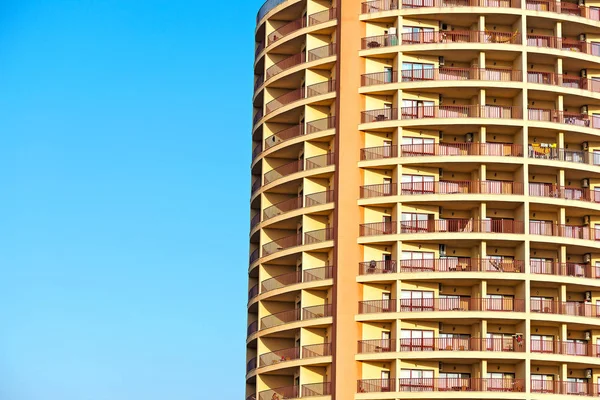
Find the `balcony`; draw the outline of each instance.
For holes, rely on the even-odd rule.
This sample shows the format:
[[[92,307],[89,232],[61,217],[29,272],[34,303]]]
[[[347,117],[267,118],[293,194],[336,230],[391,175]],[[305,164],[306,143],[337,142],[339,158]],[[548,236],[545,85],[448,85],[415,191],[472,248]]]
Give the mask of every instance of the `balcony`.
[[[358,380],[357,385],[357,393],[365,393],[388,392],[396,392],[396,378],[389,378],[387,379],[368,379]]]
[[[510,338],[440,338],[418,339],[400,339],[400,352],[448,351],[482,351],[505,352],[525,352],[525,347],[523,341],[512,337]]]
[[[253,358],[247,362],[246,368],[246,372],[247,374],[251,371],[257,368],[257,358],[255,357]]]
[[[464,143],[440,143],[426,144],[381,146],[361,149],[360,156],[361,160],[373,160],[397,157],[399,153],[401,157],[440,156],[478,156],[519,157],[523,157],[523,146],[515,144],[495,143],[480,143],[466,142]]]
[[[526,0],[526,8],[529,10],[551,12],[559,13],[573,16],[577,16],[596,21],[600,21],[600,13],[597,9],[566,2],[559,2],[548,0]]]
[[[321,168],[335,164],[335,153],[326,153],[326,154],[310,157],[306,159],[306,170],[309,170],[317,168]]]
[[[282,201],[266,208],[263,212],[263,220],[267,220],[291,211],[312,206],[330,203],[334,201],[334,191],[325,191],[304,196],[304,203],[302,196]]]
[[[565,187],[547,183],[529,183],[529,196],[552,198],[558,198],[562,199],[583,201],[596,203],[600,203],[600,191],[591,190],[583,188],[575,188]]]
[[[485,311],[508,312],[525,312],[525,300],[506,297],[501,299],[491,298],[474,298],[462,296],[448,298],[400,299],[400,312],[421,312],[444,311]],[[359,302],[359,314],[383,313],[396,312],[396,299],[390,299],[388,300],[371,300]]]
[[[362,340],[358,341],[358,354],[377,353],[396,352],[396,339],[376,339],[374,340]]]
[[[387,35],[382,35],[362,38],[361,49],[373,49],[377,48],[386,47],[396,46],[400,44],[398,36],[394,34],[385,34]]]
[[[250,222],[250,226],[252,230],[259,222],[260,224],[260,213],[258,213],[252,217]]]
[[[264,293],[296,284],[304,282],[314,282],[332,278],[332,273],[333,269],[330,265],[325,267],[322,267],[282,274],[266,280],[261,283],[260,288],[261,293]]]
[[[546,275],[561,276],[578,277],[592,279],[600,279],[600,267],[589,265],[591,264],[571,263],[560,263],[552,261],[530,261],[530,274]]]
[[[254,261],[258,260],[259,256],[259,249],[257,248],[250,254],[249,258],[249,262],[251,265]]]
[[[333,228],[327,228],[318,230],[303,233],[299,233],[278,239],[263,245],[262,256],[267,256],[283,250],[303,245],[307,245],[319,243],[330,240],[333,240]],[[303,235],[304,237],[304,243],[303,240]]]
[[[384,183],[386,184],[366,185],[360,187],[360,198],[363,199],[386,196],[394,196],[398,194],[397,187],[397,183]]]
[[[291,162],[275,168],[273,170],[269,171],[264,174],[264,185],[268,184],[276,180],[284,177],[304,170],[304,164],[303,160],[296,160]]]
[[[266,113],[267,115],[280,108],[299,100],[335,92],[336,88],[336,80],[329,80],[293,90],[272,100],[266,104]]]
[[[332,348],[331,343],[324,343],[322,344],[318,344],[306,345],[302,347],[302,358],[311,358],[327,356],[332,356]]]
[[[521,35],[518,31],[512,32],[486,31],[432,31],[434,32],[404,33],[401,35],[402,45],[419,44],[437,44],[466,43],[485,43],[508,44],[521,44]]]
[[[495,233],[524,234],[524,222],[507,219],[484,220],[466,219],[442,219],[440,220],[414,221],[401,221],[401,229],[400,233],[442,233],[446,232],[453,233]]]
[[[486,391],[501,392],[524,392],[525,387],[523,379],[506,378],[502,379],[488,378],[400,378],[398,381],[398,390],[401,392],[442,392],[459,391],[482,392]],[[358,393],[390,392],[396,392],[396,378],[390,378],[388,379],[373,379],[359,380],[357,387]]]
[[[532,47],[557,49],[565,51],[587,54],[595,56],[600,55],[600,46],[599,44],[573,39],[550,36],[527,34],[527,45]]]
[[[248,302],[259,294],[259,288],[258,284],[255,284],[248,292]]]
[[[331,43],[308,51],[295,54],[272,65],[266,71],[266,79],[268,80],[284,71],[307,62],[315,61],[324,58],[335,55],[337,47],[335,43]]]
[[[401,82],[447,81],[463,81],[472,80],[476,81],[515,82],[520,82],[522,79],[521,71],[506,69],[484,68],[464,68],[445,67],[437,69],[409,70],[401,70],[399,75],[398,71],[394,71],[364,74],[361,78],[361,86],[368,86],[385,84],[390,83],[397,83],[399,78]]]
[[[447,194],[486,194],[499,195],[503,194],[520,195],[524,195],[524,186],[522,182],[499,181],[437,181],[433,182],[401,183],[401,195]]]
[[[551,236],[558,237],[589,240],[596,241],[600,241],[600,229],[596,229],[587,225],[581,226],[556,224],[549,221],[531,221],[529,229],[531,235]]]
[[[520,8],[520,2],[513,0],[376,0],[372,1],[362,2],[361,14],[367,14],[392,10],[398,10],[400,2],[402,9],[419,8],[423,8],[464,7],[482,7],[505,8]]]
[[[397,221],[388,221],[390,222],[367,223],[359,225],[359,235],[362,236],[387,235],[397,233]]]
[[[321,305],[290,310],[280,312],[263,317],[260,321],[260,329],[266,329],[278,326],[293,322],[328,317],[332,316],[332,304],[327,304],[325,305]]]
[[[450,106],[432,106],[404,107],[400,108],[400,116],[397,108],[387,108],[375,110],[363,111],[361,114],[361,123],[368,123],[385,121],[390,120],[398,120],[399,115],[401,120],[416,120],[436,118],[483,118],[506,119],[522,119],[522,108],[517,106],[508,106],[452,105]]]
[[[252,154],[252,158],[253,160],[262,152],[263,148],[262,143],[258,143],[253,149]]]
[[[600,393],[600,385],[589,382],[574,382],[566,381],[544,380],[535,380],[531,379],[531,393],[558,394],[568,395],[589,396],[598,396]]]
[[[262,179],[258,178],[252,183],[251,188],[251,193],[254,194],[261,186],[261,180]]]
[[[550,314],[554,314],[570,316],[578,316],[596,318],[600,317],[600,306],[591,303],[573,302],[562,302],[551,300],[541,299],[531,299],[530,301],[531,313]]]
[[[557,354],[562,355],[576,356],[599,357],[600,355],[600,345],[596,344],[548,340],[535,340],[531,339],[531,353]]]
[[[527,71],[527,81],[530,83],[541,84],[586,90],[597,93],[600,93],[600,82],[592,79],[548,72],[534,71]]]
[[[261,108],[259,109],[258,109],[253,118],[253,126],[254,126],[263,118],[264,114],[263,109]]]
[[[282,130],[266,138],[264,142],[264,148],[267,150],[274,146],[297,137],[307,134],[317,133],[326,130],[335,128],[336,124],[336,118],[332,116],[308,122],[305,129],[303,124],[299,124]]]
[[[282,26],[267,36],[268,46],[283,38],[307,26],[313,26],[336,19],[336,8],[332,8],[309,15],[308,18],[302,17],[286,24]]]
[[[359,275],[364,275],[390,273],[394,273],[398,272],[405,273],[440,272],[499,272],[524,273],[524,260],[503,260],[487,258],[480,259],[459,257],[459,258],[424,259],[406,260],[400,260],[399,263],[395,260],[372,261],[359,263]],[[399,264],[399,269],[396,265]]]
[[[268,353],[260,355],[259,360],[259,367],[263,367],[278,364],[282,362],[299,359],[300,357],[300,348],[298,347],[283,349]]]
[[[282,387],[259,392],[258,400],[275,400],[292,399],[308,397],[327,396],[331,394],[331,383],[327,382],[306,384],[300,386],[294,386]]]
[[[572,125],[583,127],[588,127],[597,128],[600,124],[598,120],[594,120],[592,125],[590,117],[588,114],[568,112],[550,109],[536,109],[528,108],[528,120],[533,121],[551,122]]]
[[[535,159],[554,160],[581,164],[596,165],[600,165],[600,157],[594,153],[591,153],[587,151],[573,151],[560,148],[542,147],[538,144],[537,146],[529,145],[528,150],[528,157]]]
[[[255,322],[250,323],[247,328],[247,336],[249,336],[258,331],[259,321],[253,321]]]

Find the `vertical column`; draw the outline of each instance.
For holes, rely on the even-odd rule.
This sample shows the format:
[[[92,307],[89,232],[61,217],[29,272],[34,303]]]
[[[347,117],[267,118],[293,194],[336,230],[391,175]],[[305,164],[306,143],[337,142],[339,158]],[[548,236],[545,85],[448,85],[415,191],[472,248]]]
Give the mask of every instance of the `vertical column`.
[[[360,123],[361,99],[359,92],[360,77],[365,65],[358,59],[361,38],[364,28],[357,15],[357,11],[361,6],[361,0],[346,0],[343,4],[338,4],[337,12],[338,28],[338,58],[336,67],[337,85],[336,113],[337,117],[337,130],[335,138],[335,180],[336,184],[335,199],[334,222],[335,229],[333,307],[333,333],[332,395],[333,399],[342,400],[354,398],[356,390],[355,382],[360,376],[359,363],[355,361],[355,352],[348,349],[356,349],[359,333],[359,326],[354,320],[360,295],[360,289],[356,282],[356,265],[361,259],[360,248],[356,241],[361,215],[357,202],[361,180],[361,173],[357,166],[361,144],[360,135],[357,128]]]

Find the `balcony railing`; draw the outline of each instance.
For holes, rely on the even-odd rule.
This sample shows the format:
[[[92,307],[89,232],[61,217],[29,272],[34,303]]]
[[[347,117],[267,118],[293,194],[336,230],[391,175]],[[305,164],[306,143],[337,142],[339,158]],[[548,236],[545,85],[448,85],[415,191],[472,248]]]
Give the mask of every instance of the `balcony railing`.
[[[530,351],[533,353],[540,353],[555,354],[575,356],[600,357],[600,345],[591,343],[583,343],[562,341],[546,340],[535,340],[531,339],[531,347]]]
[[[279,275],[262,282],[260,288],[261,293],[263,293],[303,282],[310,282],[323,280],[332,278],[332,267],[330,266],[315,268],[302,271],[297,271]]]
[[[252,217],[250,223],[251,229],[253,229],[259,222],[260,224],[260,213],[258,213]]]
[[[389,378],[387,379],[368,379],[358,380],[357,385],[357,392],[360,393],[387,392],[396,392],[396,378]]]
[[[482,118],[505,119],[522,119],[522,108],[517,106],[493,106],[487,105],[483,106],[477,105],[453,105],[449,106],[431,106],[401,107],[399,113],[397,108],[387,108],[376,110],[363,111],[361,114],[361,123],[367,123],[391,120],[397,120],[400,115],[400,120],[410,120],[436,118]]]
[[[529,183],[529,195],[538,197],[557,198],[569,200],[575,200],[600,203],[600,191],[591,190],[583,188],[574,188],[559,186],[554,184],[540,183]]]
[[[310,134],[330,129],[335,128],[335,117],[328,117],[316,120],[306,123],[306,130],[303,124],[298,124],[282,130],[266,138],[264,142],[264,148],[267,150],[276,145],[289,140],[306,134]]]
[[[437,272],[499,272],[524,273],[524,260],[504,260],[488,258],[473,258],[459,257],[457,258],[423,259],[405,260],[400,260],[399,265],[399,272],[406,273]],[[373,272],[369,272],[370,265],[365,267],[361,270],[368,274]]]
[[[452,143],[412,144],[398,146],[396,145],[365,148],[361,149],[360,156],[361,160],[373,160],[397,157],[399,153],[403,157],[434,156],[499,156],[504,157],[508,156],[515,157],[523,157],[523,146],[515,144],[495,143],[478,143],[466,142],[464,143]]]
[[[303,244],[307,245],[319,243],[330,240],[333,240],[333,228],[326,228],[324,229],[316,230],[303,233],[305,234],[299,233],[281,238],[265,244],[262,249],[262,255],[267,256],[283,250],[303,245]],[[303,240],[303,235],[304,237],[304,243]]]
[[[366,223],[360,225],[359,234],[361,236],[369,236],[380,235],[397,234],[397,221],[388,221],[390,222]]]
[[[596,318],[600,317],[600,306],[595,304],[579,302],[560,302],[552,300],[540,299],[531,299],[530,301],[531,313],[555,314],[573,316],[579,316]]]
[[[528,10],[552,12],[570,15],[574,16],[578,16],[596,21],[600,21],[600,12],[595,6],[594,8],[583,6],[577,4],[565,2],[558,2],[550,0],[526,0],[526,7]]]
[[[596,80],[592,79],[549,72],[535,71],[527,71],[527,79],[529,83],[543,84],[563,87],[580,89],[595,92],[600,92],[600,82]]]
[[[257,359],[258,358],[254,357],[247,362],[246,369],[246,373],[248,373],[253,370],[257,368]]]
[[[250,323],[247,328],[247,336],[249,336],[254,333],[258,331],[259,321],[255,321],[251,323]]]
[[[598,396],[600,393],[600,385],[589,382],[575,382],[551,380],[537,380],[531,379],[531,393],[558,394],[568,395],[589,396]]]
[[[263,367],[276,364],[287,361],[299,359],[300,357],[300,347],[295,347],[291,348],[283,349],[268,353],[260,355],[259,360],[259,367]]]
[[[437,7],[435,8],[448,7],[482,7],[505,8],[520,8],[520,3],[515,0],[373,0],[373,1],[362,2],[362,8],[361,12],[365,14],[398,9],[400,4],[402,9],[414,8]]]
[[[330,80],[318,83],[304,87],[299,88],[286,93],[272,100],[266,104],[266,115],[282,107],[299,100],[309,98],[334,92],[336,89],[336,84],[335,80]]]
[[[299,18],[284,25],[267,36],[268,44],[270,45],[284,37],[289,35],[301,29],[306,27],[308,21],[308,26],[312,26],[332,20],[336,18],[336,8],[332,8],[309,15],[308,18],[304,17]]]
[[[256,285],[249,289],[248,294],[248,299],[249,301],[255,297],[259,294],[259,287],[257,283]]]
[[[372,160],[389,158],[393,158],[398,156],[398,145],[389,145],[387,146],[380,146],[376,147],[364,148],[360,150],[360,160]]]
[[[302,385],[302,397],[328,396],[331,395],[331,382],[324,382],[322,383],[318,383],[308,384]]]
[[[528,157],[531,158],[538,159],[555,160],[575,163],[595,165],[600,165],[600,155],[586,151],[576,151],[559,148],[543,147],[534,147],[529,144],[528,151]]]
[[[306,123],[306,133],[309,134],[319,132],[326,130],[333,129],[336,127],[336,118],[337,117],[333,116],[326,117]]]
[[[359,301],[359,314],[379,313],[396,312],[397,310],[396,304],[397,304],[396,299],[387,299],[383,300],[375,300]]]
[[[337,47],[336,43],[332,43],[310,50],[308,50],[307,55],[307,62],[311,62],[317,60],[329,57],[337,54]]]
[[[308,26],[312,26],[330,21],[336,19],[337,16],[336,12],[337,12],[336,8],[332,8],[325,10],[312,14],[308,16]]]
[[[479,31],[434,31],[432,32],[404,33],[401,36],[402,45],[417,44],[429,44],[442,43],[446,44],[453,43],[488,43],[511,44],[521,44],[521,34],[517,32]]]
[[[304,167],[304,160],[296,160],[278,167],[274,168],[273,170],[269,171],[264,174],[264,185],[268,184],[276,180],[292,174],[298,172],[303,171]]]
[[[582,53],[596,56],[600,55],[600,44],[592,43],[584,41],[580,41],[575,39],[565,38],[550,36],[527,34],[527,45],[532,47],[549,48],[557,49],[567,51]]]
[[[485,391],[494,392],[525,392],[525,383],[523,379],[505,378],[460,378],[399,378],[399,391],[402,392],[460,391],[472,391],[481,392]]]
[[[503,69],[495,68],[466,68],[445,67],[437,69],[409,70],[402,70],[400,78],[402,82],[435,81],[462,81],[469,80],[486,81],[509,82],[511,81],[518,82],[522,81],[522,74],[520,70]]]
[[[302,347],[302,358],[311,358],[327,356],[332,356],[331,348],[332,350],[331,343],[324,343],[320,344],[306,345]]]
[[[330,203],[334,201],[334,191],[332,190],[325,191],[311,194],[305,196],[305,207],[309,207],[313,206],[326,204]]]
[[[515,299],[511,297],[497,298],[475,298],[460,296],[453,298],[434,298],[412,299],[400,299],[400,312],[406,312],[441,311],[497,311],[504,312],[508,311],[521,312],[525,312],[525,301],[522,299]]]
[[[501,194],[524,195],[524,186],[522,182],[499,181],[435,181],[433,182],[406,182],[401,184],[401,195],[441,194],[490,194],[497,195]]]
[[[288,57],[270,66],[266,71],[266,79],[268,80],[286,70],[302,64],[306,62],[314,61],[331,56],[336,55],[336,46],[334,42],[308,51],[295,54]]]
[[[358,353],[360,354],[371,353],[396,352],[396,339],[376,339],[374,340],[362,340],[358,341]]]
[[[262,152],[263,148],[262,143],[259,142],[253,149],[252,154],[252,158],[253,160]]]
[[[385,34],[387,35],[382,35],[362,38],[361,49],[372,49],[376,48],[385,47],[396,46],[400,44],[399,37],[394,34]]]
[[[327,304],[325,305],[320,305],[284,311],[269,315],[260,319],[260,329],[266,329],[297,321],[328,317],[332,316],[332,304]]]
[[[303,308],[302,319],[305,320],[315,319],[318,318],[331,317],[333,309],[332,304],[326,304],[324,305],[320,305],[309,307]]]
[[[303,207],[303,197],[297,197],[279,202],[274,205],[267,208],[263,211],[263,219],[267,220],[287,212],[299,209]]]
[[[596,229],[587,225],[581,226],[557,224],[547,221],[530,221],[529,230],[531,235],[536,235],[560,237],[567,238],[582,239],[587,240],[600,241],[600,229]]]
[[[253,120],[253,126],[257,124],[264,115],[263,109],[261,108],[259,109],[258,109],[254,115]]]
[[[322,382],[318,383],[305,384],[301,386],[290,386],[271,389],[259,392],[258,396],[258,400],[279,400],[321,396],[327,396],[331,394],[331,382]]]
[[[509,338],[436,338],[414,339],[400,339],[400,352],[444,351],[483,351],[506,352],[525,352],[525,347],[522,338],[520,340],[516,338],[511,337]]]
[[[520,234],[524,234],[524,222],[507,219],[486,220],[464,219],[440,219],[442,220],[404,221],[400,221],[400,233],[441,233],[445,232],[454,233],[499,233]]]
[[[265,42],[263,41],[256,43],[255,54],[255,59],[265,48]]]
[[[258,178],[252,183],[251,188],[251,193],[255,193],[261,186],[261,180],[262,179]]]
[[[530,273],[534,274],[545,275],[562,276],[579,277],[593,279],[600,279],[600,267],[584,263],[560,263],[552,261],[538,261],[532,260],[530,263]]]
[[[588,114],[568,112],[558,110],[546,109],[536,109],[528,108],[528,120],[533,121],[538,121],[551,122],[578,126],[583,127],[593,127],[598,128],[597,124],[591,124],[591,119]]]
[[[249,262],[251,265],[254,261],[258,260],[259,256],[259,249],[257,248],[250,254],[249,258]]]
[[[360,197],[361,199],[377,197],[388,196],[393,196],[398,194],[397,185],[396,183],[383,183],[385,184],[380,184],[361,186],[360,189]]]
[[[321,168],[335,164],[335,153],[326,153],[326,154],[310,157],[306,159],[306,170],[314,169],[317,168]]]

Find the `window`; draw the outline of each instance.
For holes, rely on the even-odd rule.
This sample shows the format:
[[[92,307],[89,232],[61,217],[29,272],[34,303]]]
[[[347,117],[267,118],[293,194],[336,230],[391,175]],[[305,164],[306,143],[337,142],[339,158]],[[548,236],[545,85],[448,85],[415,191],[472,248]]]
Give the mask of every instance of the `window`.
[[[486,270],[496,272],[515,272],[516,270],[514,261],[514,257],[510,256],[504,256],[492,255],[488,256],[489,262],[486,266]]]
[[[402,213],[401,218],[401,233],[410,233],[429,232],[429,214],[406,213]]]
[[[487,295],[487,310],[492,311],[514,311],[514,296],[502,295]]]
[[[434,307],[434,291],[415,291],[401,290],[401,311],[405,312],[410,311],[433,311]]]
[[[439,311],[460,311],[469,309],[468,297],[463,297],[456,295],[439,295]]]
[[[402,119],[414,119],[430,117],[434,117],[434,110],[435,102],[433,101],[402,100]]]
[[[553,228],[553,222],[551,221],[534,220],[530,220],[530,234],[549,236],[552,236]]]
[[[571,355],[575,355],[584,356],[588,355],[587,348],[588,350],[588,341],[584,340],[574,339],[567,339],[566,342],[566,354]]]
[[[487,387],[488,391],[513,391],[515,382],[515,374],[511,373],[493,372],[494,373],[487,372]]]
[[[529,299],[531,299],[531,311],[533,312],[550,313],[554,312],[554,303],[552,297],[545,297],[533,296]]]
[[[531,388],[532,392],[541,393],[554,393],[554,376],[550,375],[532,374],[531,377]]]
[[[553,267],[553,260],[545,258],[530,258],[531,273],[538,274],[554,274]]]
[[[431,138],[402,137],[402,152],[404,156],[427,155],[435,155],[435,140]]]
[[[538,353],[554,353],[555,349],[554,344],[554,337],[550,335],[531,335],[531,351]]]
[[[588,378],[567,378],[566,390],[566,394],[586,395],[588,392]]]
[[[514,338],[511,334],[491,333],[486,334],[486,349],[489,351],[514,351]]]
[[[401,351],[434,351],[434,331],[422,330],[409,330],[401,329]]]
[[[435,263],[435,253],[431,252],[420,252],[402,251],[402,272],[413,272],[434,271]]]
[[[402,82],[410,81],[433,80],[434,78],[434,65],[432,64],[413,63],[407,62],[402,63]]]
[[[471,348],[470,343],[470,335],[458,334],[440,333],[439,336],[438,350],[458,350],[462,351],[467,350],[476,350]]]
[[[403,31],[402,42],[408,44],[413,43],[431,43],[434,41],[434,37],[435,33],[433,28],[425,28],[419,27],[403,26]]]
[[[402,194],[413,194],[434,193],[435,177],[433,176],[411,175],[402,175]]]
[[[438,382],[440,391],[465,391],[469,390],[470,386],[470,379],[471,375],[467,373],[444,373],[440,372]]]
[[[421,391],[433,391],[434,375],[434,370],[403,369],[402,369],[400,372],[400,391],[418,392]]]

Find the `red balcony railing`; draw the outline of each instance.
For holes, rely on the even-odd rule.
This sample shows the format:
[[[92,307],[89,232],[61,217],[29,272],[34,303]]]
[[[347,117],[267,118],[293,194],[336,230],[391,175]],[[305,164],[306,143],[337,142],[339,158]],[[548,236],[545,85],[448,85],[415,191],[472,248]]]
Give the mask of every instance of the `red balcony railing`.
[[[276,252],[290,248],[302,245],[302,236],[301,232],[296,234],[292,235],[281,238],[265,244],[262,252],[263,256],[267,256]]]
[[[520,70],[503,69],[495,68],[467,68],[444,67],[437,69],[407,70],[402,70],[400,77],[401,82],[430,81],[460,81],[469,80],[488,81],[507,82],[514,81],[518,82],[522,81],[522,74]]]
[[[496,156],[507,157],[505,156],[519,157],[523,157],[523,146],[517,144],[495,143],[480,143],[467,142],[463,143],[440,143],[413,145],[400,145],[400,155],[404,157],[429,156],[465,156],[469,155],[478,156]]]
[[[254,333],[258,331],[259,321],[255,321],[251,323],[250,323],[247,328],[247,336],[249,336]]]
[[[360,160],[372,160],[389,158],[393,158],[398,156],[398,145],[389,145],[387,146],[382,146],[376,147],[364,148],[360,150]]]
[[[287,361],[299,359],[300,357],[300,347],[295,347],[291,348],[283,349],[268,353],[260,355],[259,360],[259,367],[263,367],[276,364]]]
[[[396,339],[376,339],[374,340],[362,340],[358,341],[358,354],[370,353],[396,352]]]
[[[360,393],[387,392],[396,392],[396,378],[389,378],[387,379],[368,379],[358,380],[357,385],[357,392]]]
[[[324,382],[322,383],[318,383],[308,384],[302,385],[302,397],[306,397],[325,396],[331,395],[331,382]]]
[[[390,10],[397,10],[400,2],[402,9],[413,8],[417,8],[434,7],[438,8],[443,7],[482,7],[505,8],[520,8],[520,2],[516,0],[375,0],[362,3],[362,14],[372,13]]]
[[[596,21],[600,21],[600,11],[595,7],[593,8],[584,6],[577,4],[565,2],[558,2],[550,0],[526,0],[526,6],[528,10],[552,12],[560,13],[575,16],[579,16]]]
[[[332,304],[326,304],[324,305],[320,305],[309,307],[303,308],[302,319],[305,320],[315,319],[318,318],[331,317],[333,309]]]
[[[390,273],[394,273],[398,272],[397,267],[397,260],[383,260],[379,261],[371,260],[373,261],[361,262],[359,264],[359,275],[375,274]]]
[[[306,123],[306,133],[309,134],[319,132],[326,130],[333,129],[336,127],[336,118],[337,117],[333,116],[326,117]]]
[[[600,241],[600,230],[586,225],[582,226],[566,225],[558,224],[548,221],[531,221],[529,226],[530,234],[534,235],[551,236],[569,238],[582,239],[587,240]]]
[[[248,299],[249,301],[255,297],[259,294],[259,287],[257,283],[256,285],[249,289],[248,294]]]
[[[335,164],[335,153],[328,153],[326,154],[310,157],[306,159],[306,170],[314,169],[317,168],[321,168]]]
[[[361,86],[368,86],[384,84],[389,83],[398,83],[398,71],[393,71],[389,70],[391,71],[373,73],[363,74],[361,77]]]
[[[257,368],[257,359],[258,358],[254,357],[247,362],[246,369],[246,373],[248,373],[253,370]]]
[[[589,382],[575,382],[551,380],[541,380],[531,379],[531,392],[534,393],[559,394],[567,395],[590,396],[598,396],[600,393],[600,385]]]
[[[571,76],[562,74],[558,74],[550,72],[534,71],[528,71],[527,76],[528,82],[531,83],[542,84],[587,90],[594,92],[600,92],[600,84],[597,80],[575,76]]]
[[[298,124],[284,129],[266,138],[264,142],[265,151],[278,144],[294,138],[301,136],[305,134],[304,125],[302,124]]]
[[[534,274],[562,276],[580,277],[594,279],[600,279],[600,267],[588,264],[576,263],[560,263],[552,261],[538,261],[532,260],[530,263],[530,273]]]
[[[396,303],[397,303],[396,299],[387,299],[383,300],[377,300],[359,301],[359,314],[379,313],[392,312],[397,312]]]
[[[308,22],[309,26],[311,26],[327,22],[336,19],[337,15],[337,11],[335,7],[315,13],[308,16]]]
[[[592,126],[590,116],[587,114],[567,112],[558,110],[546,109],[538,109],[528,108],[528,120],[550,122],[573,125],[584,127],[588,127]]]
[[[310,62],[321,59],[329,57],[337,54],[337,47],[336,43],[330,43],[330,44],[313,49],[307,52],[307,61]]]
[[[303,197],[297,197],[291,199],[285,200],[277,203],[271,206],[266,208],[263,212],[263,219],[267,220],[287,212],[302,208],[303,206]]]
[[[525,388],[524,379],[504,378],[460,378],[403,378],[399,379],[399,391],[404,392],[458,391],[473,391],[518,392],[524,392]]]
[[[524,194],[524,186],[522,182],[499,181],[437,181],[433,182],[410,182],[401,184],[401,195],[436,194],[503,194],[520,195]]]
[[[329,81],[322,82],[292,90],[272,100],[266,104],[266,115],[284,106],[299,100],[325,94],[331,93],[336,90],[336,84],[335,80],[327,80]]]
[[[380,235],[397,234],[397,221],[388,221],[390,222],[366,223],[360,225],[359,234],[361,236],[369,236]]]
[[[309,269],[304,271],[303,278],[303,282],[310,282],[324,280],[333,278],[333,266],[325,266],[327,267],[322,267]]]
[[[262,391],[258,393],[258,400],[274,400],[295,399],[300,398],[301,390],[301,386],[288,386],[286,387],[281,387],[273,389]]]
[[[259,256],[259,249],[257,248],[250,254],[249,258],[249,262],[251,265],[254,261],[258,260]]]
[[[530,351],[533,353],[544,353],[577,356],[600,357],[600,345],[591,343],[585,343],[549,340],[535,340],[531,339],[531,347]]]
[[[533,313],[555,314],[564,315],[589,317],[596,318],[600,317],[600,306],[591,303],[575,302],[560,302],[552,300],[540,299],[531,299],[530,304],[532,314]]]
[[[320,344],[307,345],[302,347],[302,358],[310,358],[328,356],[332,356],[331,347],[331,343],[324,343]]]
[[[282,60],[274,64],[266,69],[266,78],[269,79],[282,72],[288,69],[306,62],[306,52],[302,52],[293,55]]]
[[[361,4],[361,13],[365,14],[370,13],[393,10],[397,10],[399,5],[400,0],[374,0],[370,1],[366,1]]]
[[[330,203],[334,201],[334,191],[332,190],[325,191],[311,194],[305,196],[305,207],[309,207],[313,206],[326,204]]]
[[[386,196],[393,196],[398,194],[397,185],[396,183],[383,183],[385,184],[368,185],[360,187],[360,197],[361,199],[377,197]]]
[[[479,31],[438,31],[426,32],[404,33],[401,36],[402,45],[418,44],[451,43],[492,43],[515,44],[521,44],[521,36],[520,32]]]
[[[506,352],[525,352],[525,347],[522,338],[520,340],[515,337],[505,338],[462,338],[458,337],[454,338],[436,338],[414,339],[400,339],[400,352],[407,352],[438,351],[483,351]]]
[[[324,229],[316,230],[304,233],[304,244],[307,245],[319,243],[326,241],[333,240],[334,232],[333,228],[326,228]]]
[[[263,317],[260,321],[260,329],[265,329],[274,327],[282,325],[291,322],[300,321],[301,317],[301,309],[294,309],[280,312]]]
[[[575,200],[592,202],[596,203],[600,203],[600,192],[583,188],[574,188],[559,186],[554,184],[542,183],[529,183],[529,195],[538,197],[559,198],[569,200]]]
[[[394,34],[385,34],[387,35],[382,35],[362,38],[361,49],[372,49],[376,48],[385,47],[395,46],[399,45],[399,37]]]
[[[400,272],[407,273],[434,272],[501,272],[524,273],[524,260],[504,260],[488,258],[479,259],[473,258],[457,257],[459,258],[426,259],[400,260]]]
[[[398,108],[383,108],[385,109],[371,110],[361,112],[361,123],[365,123],[378,122],[390,120],[398,120]]]
[[[525,304],[523,299],[515,299],[511,297],[495,298],[473,298],[460,296],[455,298],[434,298],[412,299],[400,299],[400,312],[407,312],[436,311],[498,311],[525,312]]]
[[[534,148],[533,145],[528,145],[528,158],[555,160],[583,164],[600,165],[600,156],[594,153],[591,153],[587,151],[576,151],[559,148],[543,147],[539,146]]]
[[[276,180],[292,174],[298,172],[302,171],[304,167],[304,160],[296,160],[278,167],[274,168],[273,170],[269,171],[264,174],[264,183],[268,184]]]
[[[305,17],[300,18],[283,25],[267,36],[267,41],[268,45],[270,45],[284,37],[296,31],[305,27],[307,21]]]
[[[475,105],[454,105],[450,106],[431,106],[401,107],[400,116],[397,108],[387,108],[376,110],[363,111],[361,114],[361,123],[367,123],[391,120],[397,120],[399,115],[401,120],[411,120],[435,118],[482,118],[505,119],[522,119],[522,108],[517,106],[493,106],[487,105],[483,106]]]
[[[551,48],[562,50],[582,53],[596,56],[600,55],[600,46],[599,44],[576,40],[577,39],[556,37],[552,36],[527,34],[527,45],[532,47]]]
[[[284,274],[282,274],[266,280],[261,283],[261,293],[263,293],[295,284],[303,282],[308,282],[324,280],[332,278],[332,267],[330,266],[315,268],[302,271],[296,271]]]
[[[506,219],[486,220],[462,219],[444,219],[438,220],[417,221],[413,220],[400,222],[400,233],[437,233],[448,232],[457,233],[461,232],[466,233],[503,233],[520,234],[524,233],[524,222]]]

